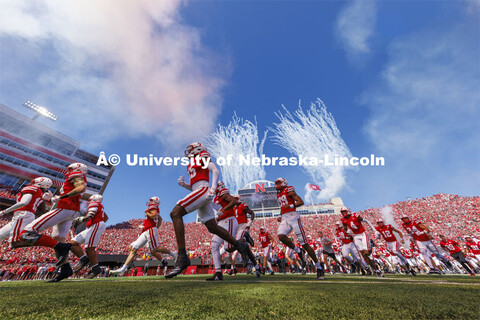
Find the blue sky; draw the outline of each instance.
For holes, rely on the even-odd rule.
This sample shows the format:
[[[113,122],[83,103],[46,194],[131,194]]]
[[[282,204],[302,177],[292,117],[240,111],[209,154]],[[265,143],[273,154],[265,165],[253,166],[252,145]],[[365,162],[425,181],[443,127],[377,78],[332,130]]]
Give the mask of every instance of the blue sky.
[[[333,116],[352,155],[361,156],[373,153],[386,158],[386,167],[368,167],[345,171],[345,184],[337,194],[354,210],[442,192],[464,195],[480,195],[480,83],[479,6],[477,1],[222,1],[117,2],[1,1],[0,26],[1,55],[0,102],[23,113],[29,113],[20,106],[27,99],[48,107],[60,117],[56,124],[41,121],[80,141],[84,148],[92,152],[150,154],[170,156],[181,155],[186,144],[203,138],[219,124],[227,125],[234,114],[257,123],[261,133],[277,121],[274,113],[284,105],[290,111],[296,110],[300,99],[304,107],[318,98],[322,99]],[[162,198],[161,215],[167,220],[169,211],[186,192],[176,184],[177,177],[186,173],[184,167],[132,168],[120,164],[105,194],[104,203],[113,223],[143,216],[145,200],[154,195]],[[283,175],[300,191],[307,182],[315,182],[323,188],[323,181],[314,181],[299,168],[270,167],[265,169],[269,180]],[[287,151],[267,139],[264,152],[271,156],[290,155]],[[186,220],[195,220],[192,213]]]

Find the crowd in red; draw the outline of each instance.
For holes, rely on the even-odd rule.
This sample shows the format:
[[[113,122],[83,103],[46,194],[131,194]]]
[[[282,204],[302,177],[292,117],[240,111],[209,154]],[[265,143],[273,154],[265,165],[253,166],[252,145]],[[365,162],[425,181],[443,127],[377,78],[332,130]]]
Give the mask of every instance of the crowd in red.
[[[400,202],[391,205],[391,213],[400,230],[403,231],[399,215],[404,214],[422,221],[433,231],[433,235],[437,240],[439,234],[443,234],[448,238],[463,241],[465,236],[469,235],[477,238],[480,234],[480,197],[463,197],[456,195],[438,194],[429,197]],[[97,249],[99,254],[128,254],[128,246],[141,234],[142,219],[134,219],[107,228],[100,241]],[[37,264],[42,265],[56,260],[52,250],[40,247],[9,250],[9,243],[5,239],[0,245],[0,267],[15,265],[20,268],[26,264]],[[202,258],[204,262],[211,261],[210,252],[210,244],[211,236],[204,225],[197,223],[188,223],[185,227],[187,250],[192,258]],[[327,237],[334,238],[335,222],[341,218],[337,215],[314,215],[302,217],[306,233],[316,239],[319,231],[323,231]],[[173,223],[165,222],[159,227],[159,239],[160,245],[176,252],[176,244]],[[259,246],[258,235],[260,226],[266,227],[269,232],[276,238],[276,231],[279,224],[276,218],[256,219],[251,228],[251,235]],[[382,216],[379,207],[360,211],[359,213],[374,224],[376,220]],[[148,253],[144,247],[138,253],[137,257],[146,258]],[[0,226],[6,224],[8,220],[0,220]],[[389,224],[388,218],[383,217]]]

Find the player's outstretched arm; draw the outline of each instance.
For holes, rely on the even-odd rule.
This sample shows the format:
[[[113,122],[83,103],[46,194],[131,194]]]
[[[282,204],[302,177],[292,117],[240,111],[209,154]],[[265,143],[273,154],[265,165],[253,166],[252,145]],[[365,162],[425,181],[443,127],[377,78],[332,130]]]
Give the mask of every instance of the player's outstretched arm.
[[[221,212],[225,212],[225,211],[229,210],[239,203],[239,201],[234,197],[229,194],[224,194],[222,197],[222,199],[228,203],[225,207],[221,209]]]
[[[404,237],[403,233],[399,230],[393,227],[392,226],[392,231],[395,232],[400,236],[402,244],[404,241]]]
[[[33,197],[32,194],[24,194],[21,199],[20,201],[8,208],[2,211],[0,211],[0,216],[7,214],[23,207],[29,204]]]
[[[210,161],[208,165],[208,168],[209,170],[212,174],[212,182],[211,189],[215,190],[216,192],[218,182],[219,174],[219,172],[217,168],[214,163]]]
[[[253,223],[254,218],[255,220],[255,215],[254,211],[247,207],[246,209],[245,207],[245,212],[250,215],[250,219]]]
[[[376,232],[376,230],[372,223],[367,219],[363,218],[362,217],[362,221],[366,222],[369,226],[373,232]]]

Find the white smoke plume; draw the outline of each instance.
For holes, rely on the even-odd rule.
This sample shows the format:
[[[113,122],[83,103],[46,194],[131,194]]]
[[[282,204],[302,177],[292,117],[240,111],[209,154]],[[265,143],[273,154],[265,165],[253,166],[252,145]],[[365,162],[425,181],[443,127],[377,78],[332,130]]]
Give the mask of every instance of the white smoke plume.
[[[211,155],[215,158],[231,156],[233,160],[230,165],[220,166],[222,176],[221,178],[231,192],[237,193],[239,189],[251,182],[256,180],[265,179],[266,173],[262,166],[257,166],[237,165],[240,154],[244,156],[259,157],[263,152],[263,148],[267,135],[268,130],[264,132],[263,140],[259,141],[258,129],[256,123],[240,118],[235,114],[230,123],[226,126],[218,125],[215,131],[209,135],[207,140],[206,145]]]
[[[124,135],[137,136],[147,135],[157,137],[163,142],[172,142],[172,138],[184,143],[204,136],[213,130],[222,102],[220,92],[224,84],[224,78],[229,72],[229,65],[202,45],[200,31],[186,24],[180,14],[181,0],[161,1],[147,1],[85,0],[81,1],[27,0],[0,0],[1,13],[0,22],[0,40],[2,44],[2,99],[5,103],[7,92],[13,92],[19,104],[28,99],[46,106],[59,116],[58,128],[73,136],[81,137],[84,143],[94,142],[101,143]],[[76,121],[69,121],[74,113]]]
[[[380,210],[383,221],[384,219],[385,224],[389,224],[391,225],[398,230],[402,231],[401,230],[394,218],[393,210],[392,207],[387,205],[387,206],[382,207]],[[404,247],[409,248],[410,243],[409,238],[409,237],[404,234],[404,237],[405,243]],[[397,234],[396,236],[398,240],[399,239]]]
[[[323,159],[326,154],[333,160],[335,156],[344,157],[352,157],[349,149],[343,140],[332,115],[328,113],[325,105],[319,98],[316,101],[311,103],[309,108],[305,113],[299,102],[299,108],[292,114],[283,106],[284,111],[275,113],[280,122],[274,123],[273,134],[273,141],[287,150],[294,156],[313,157]],[[317,201],[323,201],[337,195],[340,190],[345,186],[345,171],[347,167],[317,165],[319,166],[303,166],[302,168],[309,176],[313,183],[320,185],[322,191],[308,194],[309,198],[315,199]]]

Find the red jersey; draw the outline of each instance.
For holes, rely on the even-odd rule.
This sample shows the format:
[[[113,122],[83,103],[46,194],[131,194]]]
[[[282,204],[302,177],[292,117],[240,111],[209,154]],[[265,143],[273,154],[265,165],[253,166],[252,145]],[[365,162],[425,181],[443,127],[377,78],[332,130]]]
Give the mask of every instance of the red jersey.
[[[460,252],[461,250],[458,243],[457,242],[453,240],[447,239],[446,242],[442,241],[440,243],[441,246],[447,248],[450,254],[454,254]]]
[[[387,225],[382,226],[384,227],[376,226],[375,228],[382,236],[386,242],[396,242],[397,240],[395,235],[394,235],[392,226],[389,224]]]
[[[226,207],[226,206],[230,203],[222,198],[225,194],[229,194],[229,190],[225,188],[218,190],[214,199],[214,203],[219,204],[222,208],[222,209]],[[233,207],[223,212],[217,219],[220,221],[231,217],[235,217],[235,212]]]
[[[280,214],[282,215],[288,212],[295,211],[296,211],[296,207],[290,208],[284,208],[281,206],[286,205],[294,205],[295,203],[294,199],[288,193],[295,190],[293,186],[288,186],[284,188],[279,192],[277,192],[277,201],[281,208]]]
[[[269,233],[267,232],[259,233],[259,239],[261,243],[263,249],[264,248],[271,244],[269,237]]]
[[[365,232],[367,232],[366,231],[362,224],[360,215],[357,213],[352,213],[349,218],[342,218],[341,220],[343,224],[350,228],[351,231],[355,234],[361,234]]]
[[[465,242],[465,243],[468,248],[470,252],[476,255],[480,255],[480,242],[475,243],[473,240],[470,242]]]
[[[311,241],[307,241],[308,243],[314,250],[315,251],[318,249],[317,244],[314,240],[309,240]]]
[[[247,203],[241,202],[234,208],[236,218],[238,223],[239,224],[243,223],[247,223],[248,221],[246,210],[248,207]]]
[[[202,168],[203,164],[203,162],[199,160],[197,165],[197,161],[193,161],[193,166],[191,162],[187,167],[187,170],[189,174],[190,182],[190,186],[193,186],[196,182],[200,181],[204,181],[209,182],[209,169],[207,168]],[[205,151],[203,151],[197,156],[200,158],[206,158],[210,157],[209,153]]]
[[[87,221],[86,226],[88,227],[87,228],[99,222],[101,222],[105,220],[104,209],[103,205],[101,203],[92,201],[89,205],[87,211],[87,213],[91,211],[94,211],[95,213],[91,220]]]
[[[413,240],[422,241],[428,241],[430,240],[428,236],[422,232],[424,231],[417,226],[421,223],[414,220],[413,220],[407,223],[403,223],[403,227],[407,232],[410,235],[415,239]]]
[[[336,237],[341,240],[342,244],[347,244],[352,243],[353,240],[348,235],[343,228],[337,228],[336,231]]]
[[[157,226],[158,218],[158,213],[157,216],[153,219],[147,216],[144,221],[143,224],[143,228],[142,233],[148,230]],[[149,210],[155,209],[159,214],[159,209],[158,205],[154,204],[149,204],[148,209]]]
[[[81,194],[78,195],[62,199],[58,201],[57,208],[79,211],[80,209],[80,204]],[[73,178],[80,177],[87,183],[86,176],[81,172],[77,171],[75,172],[71,172],[66,174],[66,179],[60,191],[60,194],[63,195],[68,193],[74,189],[75,187],[71,181]]]
[[[17,196],[17,202],[20,202],[23,196],[27,194],[31,194],[32,198],[28,204],[23,207],[14,210],[14,212],[25,211],[26,211],[33,213],[34,215],[38,207],[43,201],[42,197],[43,195],[43,191],[39,188],[35,186],[25,186],[20,192]]]

